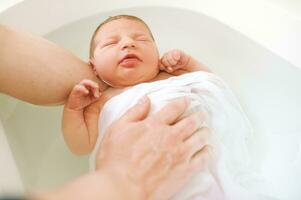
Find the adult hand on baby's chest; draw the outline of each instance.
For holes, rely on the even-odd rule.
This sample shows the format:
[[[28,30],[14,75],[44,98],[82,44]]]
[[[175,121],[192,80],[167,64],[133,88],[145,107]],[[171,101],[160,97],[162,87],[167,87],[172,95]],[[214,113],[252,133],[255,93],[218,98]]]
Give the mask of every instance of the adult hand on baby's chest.
[[[150,100],[145,97],[145,101],[138,104],[129,110],[118,120],[112,123],[106,131],[96,158],[96,169],[100,170],[104,166],[110,166],[108,170],[117,170],[113,173],[125,182],[129,182],[141,186],[142,192],[145,198],[140,199],[168,199],[174,194],[194,175],[201,170],[205,169],[208,163],[208,146],[209,130],[203,128],[199,131],[197,131],[201,122],[204,121],[204,115],[196,113],[178,121],[179,118],[187,108],[188,104],[182,99],[174,100],[158,112],[149,116],[150,106]]]

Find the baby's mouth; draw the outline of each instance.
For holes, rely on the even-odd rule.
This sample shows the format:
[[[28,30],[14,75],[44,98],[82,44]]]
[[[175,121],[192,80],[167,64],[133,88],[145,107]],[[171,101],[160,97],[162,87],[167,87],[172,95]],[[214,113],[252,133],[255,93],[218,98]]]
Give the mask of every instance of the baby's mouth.
[[[134,64],[140,61],[141,63],[141,59],[137,56],[134,54],[129,54],[125,55],[120,61],[119,64],[124,67],[133,67],[136,65]]]

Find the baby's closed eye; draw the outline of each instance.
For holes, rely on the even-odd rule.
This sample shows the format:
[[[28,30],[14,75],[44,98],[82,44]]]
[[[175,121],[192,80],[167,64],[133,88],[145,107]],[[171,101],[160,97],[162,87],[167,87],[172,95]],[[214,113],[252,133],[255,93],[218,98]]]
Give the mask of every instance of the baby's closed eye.
[[[134,38],[136,41],[150,41],[150,39],[146,36],[138,36]]]
[[[106,42],[101,46],[104,47],[114,45],[118,43],[118,41],[116,40],[113,40]]]

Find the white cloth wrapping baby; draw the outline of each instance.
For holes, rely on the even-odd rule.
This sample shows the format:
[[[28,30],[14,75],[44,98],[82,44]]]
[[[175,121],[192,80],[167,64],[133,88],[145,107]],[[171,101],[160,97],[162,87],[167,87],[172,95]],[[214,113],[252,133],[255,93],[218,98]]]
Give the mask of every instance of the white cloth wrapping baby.
[[[209,127],[212,131],[212,135],[211,142],[214,147],[214,152],[215,158],[206,171],[201,172],[196,176],[179,192],[172,198],[176,200],[197,199],[210,199],[215,200],[227,199],[231,200],[250,199],[263,199],[253,194],[245,187],[252,178],[253,171],[251,157],[249,149],[252,144],[252,136],[253,132],[249,122],[235,97],[227,85],[218,77],[212,73],[200,72],[194,72],[179,76],[175,76],[168,79],[149,83],[144,83],[134,86],[126,91],[110,99],[104,106],[100,114],[99,123],[101,123],[98,140],[90,158],[90,165],[93,170],[95,163],[95,156],[106,128],[114,121],[122,115],[140,99],[143,95],[147,95],[151,100],[151,113],[158,111],[161,108],[169,101],[175,98],[185,96],[190,98],[190,105],[185,114],[197,111],[203,111],[206,115],[205,125]]]

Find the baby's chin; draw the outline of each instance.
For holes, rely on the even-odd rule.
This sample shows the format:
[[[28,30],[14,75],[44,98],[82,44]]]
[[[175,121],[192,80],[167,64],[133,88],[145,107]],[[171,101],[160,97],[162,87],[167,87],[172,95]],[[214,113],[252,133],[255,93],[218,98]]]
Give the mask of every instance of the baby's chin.
[[[146,82],[150,82],[151,81],[158,75],[159,71],[159,69],[154,71],[153,72],[136,74],[132,73],[126,73],[121,76],[123,77],[121,77],[116,80],[104,81],[106,83],[110,86],[116,88],[122,88],[131,86]]]
[[[131,82],[130,85],[135,85],[141,83],[149,82],[155,79],[159,73],[159,69],[157,70],[155,70],[146,74],[147,73],[145,73],[138,78],[134,79],[128,82]]]

